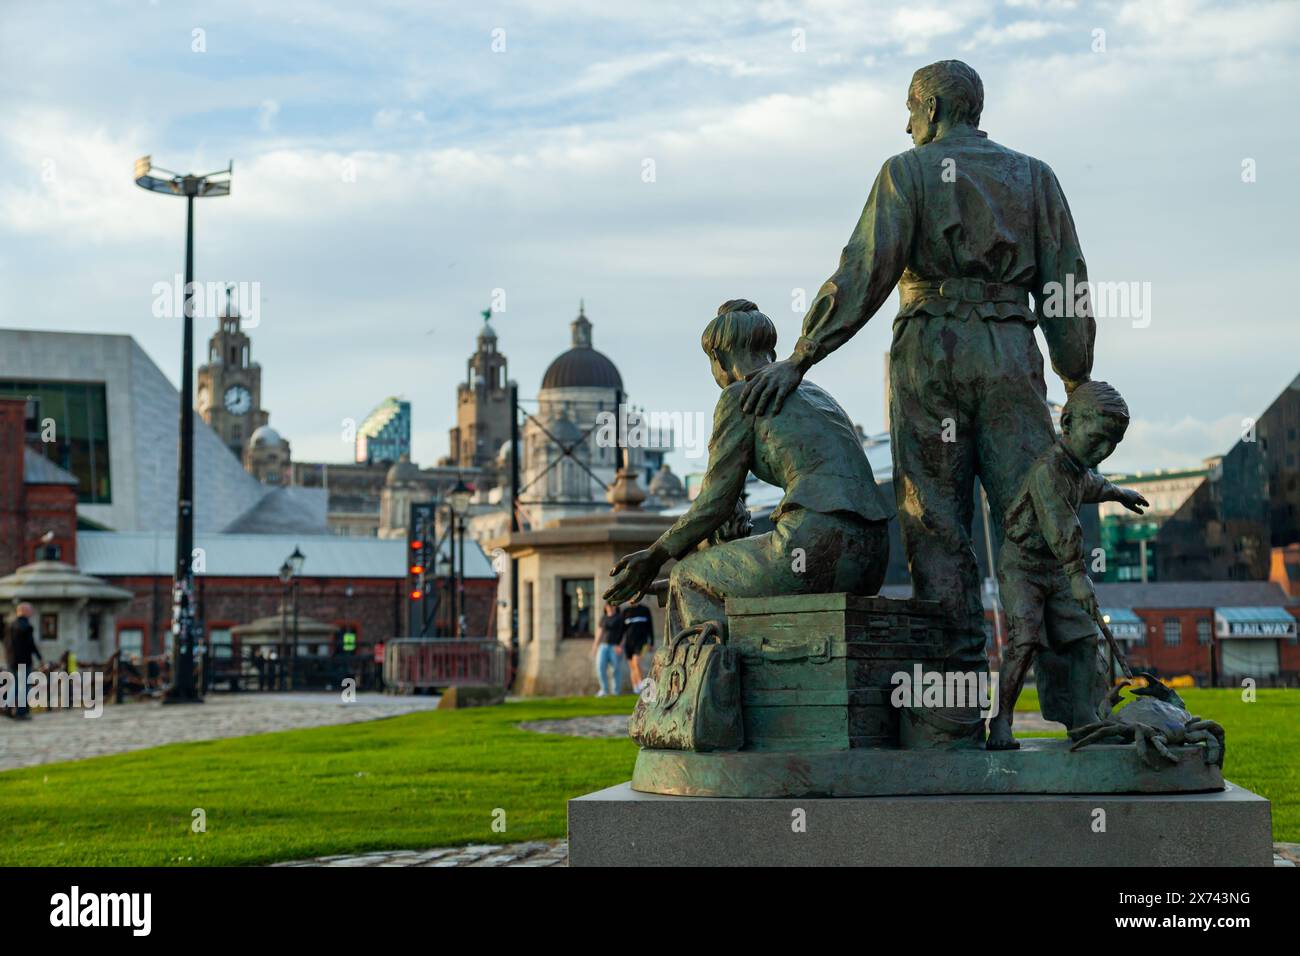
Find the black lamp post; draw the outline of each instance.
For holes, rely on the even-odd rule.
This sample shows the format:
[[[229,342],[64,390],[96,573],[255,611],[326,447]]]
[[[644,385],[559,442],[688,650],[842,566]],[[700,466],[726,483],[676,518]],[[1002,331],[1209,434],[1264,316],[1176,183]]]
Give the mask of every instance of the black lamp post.
[[[293,552],[286,561],[286,566],[290,567],[290,578],[289,583],[292,600],[293,626],[292,646],[290,652],[288,670],[288,685],[290,690],[294,689],[296,660],[298,652],[299,632],[299,609],[298,598],[300,578],[305,559],[305,557],[296,545]]]
[[[282,676],[287,647],[287,615],[289,600],[289,593],[294,571],[287,559],[281,566],[278,573],[282,584],[280,636],[276,662],[274,685],[280,690],[283,682]]]
[[[163,701],[167,703],[199,703],[201,699],[194,677],[194,648],[196,632],[193,596],[193,322],[194,298],[193,257],[193,219],[195,198],[229,195],[233,161],[226,169],[200,176],[192,174],[180,175],[152,165],[150,155],[135,162],[135,182],[143,189],[187,198],[187,211],[183,332],[180,401],[180,445],[178,459],[178,483],[176,553],[172,615],[173,653],[172,682]],[[152,172],[162,173],[170,178],[156,178]]]

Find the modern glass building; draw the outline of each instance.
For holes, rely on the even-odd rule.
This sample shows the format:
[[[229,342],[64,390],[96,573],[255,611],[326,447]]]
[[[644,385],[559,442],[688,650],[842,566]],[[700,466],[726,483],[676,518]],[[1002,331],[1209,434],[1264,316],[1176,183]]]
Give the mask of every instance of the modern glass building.
[[[112,495],[106,389],[103,382],[83,382],[0,379],[0,397],[25,398],[27,402],[26,442],[28,446],[77,478],[78,502],[84,504],[112,504]]]
[[[361,463],[390,463],[399,461],[403,455],[410,455],[411,433],[411,407],[409,402],[395,397],[389,397],[369,413],[358,429],[356,439],[356,462]]]

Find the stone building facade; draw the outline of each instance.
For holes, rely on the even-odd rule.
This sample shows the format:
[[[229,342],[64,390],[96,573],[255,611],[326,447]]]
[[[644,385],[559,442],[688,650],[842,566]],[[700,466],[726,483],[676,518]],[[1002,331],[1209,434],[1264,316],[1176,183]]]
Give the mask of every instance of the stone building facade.
[[[0,576],[38,559],[39,548],[50,548],[57,559],[76,564],[77,479],[24,445],[26,403],[23,399],[0,398]]]
[[[511,434],[511,387],[506,356],[498,351],[497,335],[490,322],[490,312],[485,312],[483,326],[478,335],[476,351],[467,360],[465,381],[458,385],[456,399],[457,424],[449,433],[450,454],[441,464],[454,467],[483,469],[490,485],[496,459],[503,446],[508,444]]]

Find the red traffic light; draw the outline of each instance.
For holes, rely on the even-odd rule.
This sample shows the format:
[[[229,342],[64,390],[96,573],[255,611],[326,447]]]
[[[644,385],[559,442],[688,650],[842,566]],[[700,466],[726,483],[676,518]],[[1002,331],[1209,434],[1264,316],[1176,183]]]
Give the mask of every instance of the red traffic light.
[[[417,589],[410,592],[410,600],[420,600],[423,595],[423,591]]]
[[[422,565],[412,565],[410,568],[410,573],[414,575],[418,575],[423,573],[425,569]]]

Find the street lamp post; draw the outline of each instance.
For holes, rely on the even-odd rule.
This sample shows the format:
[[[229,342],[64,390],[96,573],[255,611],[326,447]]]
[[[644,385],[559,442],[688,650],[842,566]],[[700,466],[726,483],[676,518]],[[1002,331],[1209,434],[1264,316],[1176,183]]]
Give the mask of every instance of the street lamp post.
[[[187,206],[184,303],[180,403],[180,443],[178,459],[176,554],[172,617],[173,649],[173,677],[164,699],[166,703],[200,703],[201,698],[193,676],[195,625],[193,599],[193,322],[194,300],[193,255],[193,219],[195,198],[229,195],[233,161],[226,169],[203,175],[179,175],[152,165],[150,155],[135,161],[135,182],[142,188],[156,192],[186,197]],[[164,173],[168,178],[154,177],[153,172]]]
[[[294,572],[290,563],[287,559],[279,568],[279,577],[282,583],[282,595],[280,605],[280,638],[278,647],[274,680],[275,689],[283,689],[283,670],[287,647],[287,617],[291,584]]]
[[[294,690],[296,661],[298,653],[299,631],[299,609],[298,598],[300,578],[305,557],[296,545],[294,551],[286,561],[286,565],[291,569],[290,580],[290,588],[292,600],[293,624],[292,646],[290,652],[288,670],[288,686],[290,690]]]

